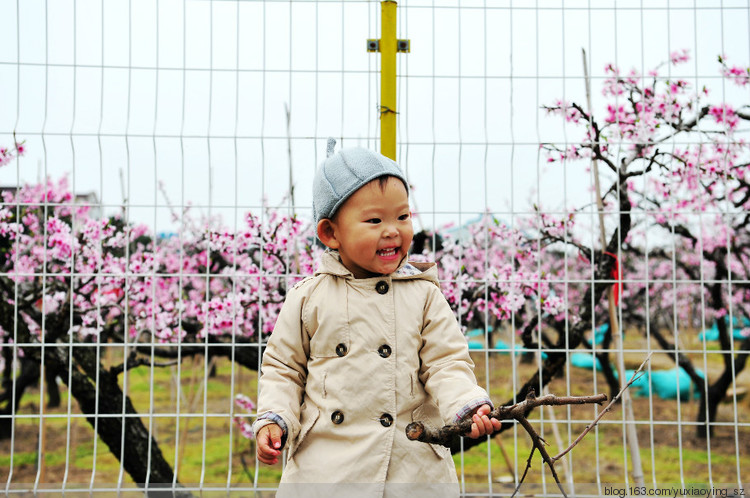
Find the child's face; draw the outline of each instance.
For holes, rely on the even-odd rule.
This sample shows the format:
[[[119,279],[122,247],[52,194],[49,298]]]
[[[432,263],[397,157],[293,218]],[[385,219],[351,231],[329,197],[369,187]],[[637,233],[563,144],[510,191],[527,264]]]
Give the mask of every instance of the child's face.
[[[321,224],[327,224],[328,228],[318,228],[323,230],[330,229],[330,238],[324,241],[328,246],[339,251],[343,264],[354,274],[355,278],[364,278],[391,273],[397,269],[401,261],[407,254],[413,238],[413,230],[406,188],[398,178],[388,177],[384,189],[377,178],[363,186],[345,201],[332,220],[322,220]]]

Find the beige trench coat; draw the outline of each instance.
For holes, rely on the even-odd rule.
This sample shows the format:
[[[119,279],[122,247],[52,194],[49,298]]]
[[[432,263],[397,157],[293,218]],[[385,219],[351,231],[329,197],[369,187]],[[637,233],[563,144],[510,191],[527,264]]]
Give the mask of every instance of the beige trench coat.
[[[415,420],[425,420],[437,427],[454,421],[489,400],[485,391],[477,385],[466,341],[446,300],[439,289],[436,264],[405,264],[391,275],[356,280],[340,261],[337,252],[325,252],[316,275],[300,282],[289,291],[263,356],[255,431],[274,420],[285,430],[287,457],[281,483],[370,483],[374,495],[384,495],[385,483],[457,483],[455,467],[449,449],[407,440],[405,426]]]

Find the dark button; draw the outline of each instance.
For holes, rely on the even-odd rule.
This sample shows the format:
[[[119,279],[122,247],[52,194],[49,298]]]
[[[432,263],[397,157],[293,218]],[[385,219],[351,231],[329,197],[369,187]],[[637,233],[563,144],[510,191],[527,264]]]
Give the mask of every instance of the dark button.
[[[341,343],[336,346],[336,354],[340,357],[344,357],[347,353],[347,348],[345,344]]]
[[[375,286],[377,292],[382,295],[387,293],[389,288],[388,282],[384,281],[380,281],[376,283],[376,288]]]
[[[337,410],[332,413],[331,418],[332,422],[337,425],[342,423],[344,420],[344,414],[340,411]]]
[[[390,346],[386,344],[384,344],[378,348],[378,352],[381,357],[384,358],[388,358],[391,354],[392,350]]]
[[[386,414],[381,415],[380,419],[379,419],[382,426],[385,427],[389,427],[393,424],[393,420],[392,416],[386,413]]]

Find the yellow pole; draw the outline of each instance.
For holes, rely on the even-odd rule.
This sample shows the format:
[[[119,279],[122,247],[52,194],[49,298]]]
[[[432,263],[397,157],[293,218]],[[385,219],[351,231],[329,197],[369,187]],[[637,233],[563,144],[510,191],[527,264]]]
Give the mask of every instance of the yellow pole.
[[[381,9],[382,25],[380,42],[381,64],[381,105],[380,110],[381,132],[381,153],[385,156],[395,160],[396,156],[396,69],[397,39],[396,35],[397,15],[397,2],[391,0],[381,1]]]

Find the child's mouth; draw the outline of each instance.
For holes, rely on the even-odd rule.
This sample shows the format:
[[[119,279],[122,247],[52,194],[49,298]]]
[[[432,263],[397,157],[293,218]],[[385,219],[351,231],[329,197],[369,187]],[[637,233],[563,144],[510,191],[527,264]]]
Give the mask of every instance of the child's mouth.
[[[382,249],[376,252],[381,257],[388,259],[395,257],[399,249],[395,248],[389,248],[385,249]]]

